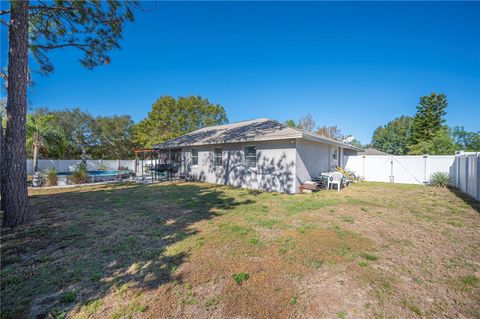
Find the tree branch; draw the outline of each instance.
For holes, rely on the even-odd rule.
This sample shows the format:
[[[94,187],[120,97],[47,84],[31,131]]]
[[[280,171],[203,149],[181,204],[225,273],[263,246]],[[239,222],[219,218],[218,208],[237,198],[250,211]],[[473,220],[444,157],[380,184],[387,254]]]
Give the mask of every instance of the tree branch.
[[[89,51],[84,48],[89,46],[88,44],[74,43],[63,43],[65,44],[61,44],[53,45],[55,44],[47,45],[40,45],[36,44],[32,46],[39,49],[48,50],[60,48],[69,47],[75,47],[84,51]]]

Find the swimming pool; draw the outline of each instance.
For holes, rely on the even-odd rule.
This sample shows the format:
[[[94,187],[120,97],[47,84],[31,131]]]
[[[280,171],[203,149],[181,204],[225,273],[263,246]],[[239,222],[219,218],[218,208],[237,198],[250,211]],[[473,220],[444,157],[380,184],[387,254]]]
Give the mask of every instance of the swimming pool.
[[[95,171],[88,171],[87,174],[89,183],[115,180],[122,179],[129,177],[129,170],[97,170]],[[68,185],[68,176],[72,175],[72,172],[62,172],[57,174],[57,185]]]

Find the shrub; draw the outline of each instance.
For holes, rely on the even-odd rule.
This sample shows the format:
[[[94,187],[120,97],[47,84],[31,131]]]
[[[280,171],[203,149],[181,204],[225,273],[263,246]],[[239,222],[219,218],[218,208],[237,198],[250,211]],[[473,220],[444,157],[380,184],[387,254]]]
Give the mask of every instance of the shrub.
[[[448,184],[450,180],[448,173],[444,172],[435,172],[430,176],[430,180],[429,182],[431,186],[440,187],[447,187]]]
[[[51,167],[44,171],[44,180],[45,186],[56,186],[57,184],[58,179],[56,169],[53,167]]]
[[[73,302],[76,298],[76,294],[77,295],[75,290],[74,290],[67,292],[63,293],[60,297],[60,301],[63,303],[69,303]]]
[[[79,184],[86,183],[87,181],[87,167],[83,163],[76,166],[75,167],[70,178],[71,178],[71,181],[75,184]]]
[[[237,284],[240,284],[244,281],[249,279],[249,274],[244,272],[239,272],[241,273],[236,273],[232,275],[232,277]]]

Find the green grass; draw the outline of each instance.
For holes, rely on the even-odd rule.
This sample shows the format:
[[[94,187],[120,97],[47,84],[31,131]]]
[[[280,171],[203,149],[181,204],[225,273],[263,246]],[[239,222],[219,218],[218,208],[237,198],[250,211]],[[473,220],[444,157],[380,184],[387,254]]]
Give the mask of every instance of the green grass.
[[[261,241],[259,239],[255,238],[251,238],[249,241],[249,245],[250,244],[254,246],[259,246],[261,245]]]
[[[462,227],[465,225],[462,222],[454,220],[450,220],[446,222],[448,223],[447,224],[451,225],[455,227]]]
[[[215,307],[220,303],[219,299],[217,297],[213,297],[213,298],[208,299],[206,303],[205,304],[205,308],[208,310],[210,310]]]
[[[74,301],[75,301],[76,297],[77,294],[75,290],[74,290],[67,292],[63,293],[60,297],[60,301],[63,303],[70,303]]]
[[[354,221],[353,217],[349,216],[342,216],[341,219],[343,222],[348,223],[353,223]]]
[[[244,272],[239,272],[241,273],[236,273],[232,275],[233,280],[238,284],[240,284],[244,281],[248,280],[250,277],[250,275],[248,273]]]
[[[86,319],[90,317],[99,311],[103,305],[103,301],[98,299],[93,299],[95,300],[90,300],[88,301],[83,305],[81,307],[78,314],[77,313],[76,319]]]
[[[147,306],[138,302],[139,301],[136,301],[129,303],[126,305],[119,308],[111,315],[111,319],[117,319],[130,318],[132,317],[136,314],[144,312],[147,310]]]
[[[232,233],[235,234],[242,236],[244,236],[250,233],[251,231],[251,229],[250,228],[232,224],[228,223],[221,223],[219,226],[220,230],[225,233],[230,234]]]
[[[296,296],[292,296],[289,301],[289,304],[292,305],[293,305],[297,304],[298,300],[298,297]]]
[[[468,291],[480,286],[480,279],[478,278],[474,275],[466,275],[468,276],[463,276],[459,278],[459,286],[460,290],[464,291]]]
[[[376,261],[380,258],[379,257],[370,253],[365,252],[361,254],[361,257],[369,261]]]
[[[413,303],[413,301],[406,298],[403,301],[403,305],[406,309],[410,310],[410,311],[418,316],[422,316],[422,311],[418,306]]]

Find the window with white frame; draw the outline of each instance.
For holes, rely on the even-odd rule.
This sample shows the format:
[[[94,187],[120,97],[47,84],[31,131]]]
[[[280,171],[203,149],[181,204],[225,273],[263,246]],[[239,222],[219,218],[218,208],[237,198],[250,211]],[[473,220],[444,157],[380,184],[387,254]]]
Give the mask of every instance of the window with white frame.
[[[256,146],[246,146],[244,150],[245,164],[246,167],[256,167],[256,163],[257,159],[256,154]]]
[[[193,149],[191,150],[192,160],[192,165],[198,165],[198,149]]]
[[[222,148],[214,148],[214,166],[222,166]]]

